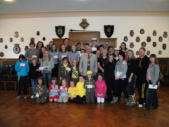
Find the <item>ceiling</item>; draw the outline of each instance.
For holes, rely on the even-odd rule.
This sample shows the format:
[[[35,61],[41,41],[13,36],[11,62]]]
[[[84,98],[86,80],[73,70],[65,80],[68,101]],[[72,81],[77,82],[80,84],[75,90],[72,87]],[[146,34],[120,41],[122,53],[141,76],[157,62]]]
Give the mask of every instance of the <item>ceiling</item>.
[[[4,2],[4,0],[0,0],[0,14],[22,13],[44,12],[51,12],[70,11],[169,11],[169,0],[14,0],[14,2]]]

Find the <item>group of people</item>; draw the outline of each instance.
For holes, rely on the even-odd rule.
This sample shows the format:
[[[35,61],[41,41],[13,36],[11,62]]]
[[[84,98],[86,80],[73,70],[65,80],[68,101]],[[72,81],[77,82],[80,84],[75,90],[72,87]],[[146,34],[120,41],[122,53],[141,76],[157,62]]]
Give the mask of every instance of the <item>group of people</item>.
[[[114,46],[105,47],[105,45],[98,45],[96,38],[92,38],[90,43],[86,43],[83,45],[80,43],[69,45],[69,39],[65,37],[65,39],[59,50],[58,50],[56,46],[52,41],[45,47],[43,43],[39,41],[36,47],[34,42],[30,42],[30,48],[26,51],[25,55],[20,55],[15,67],[18,77],[18,90],[17,97],[19,100],[23,87],[24,96],[25,100],[27,98],[28,76],[30,80],[32,88],[32,94],[31,98],[36,100],[37,103],[46,103],[49,99],[49,102],[54,102],[65,103],[69,102],[80,103],[80,104],[85,103],[104,103],[105,100],[112,104],[118,103],[123,95],[125,98],[125,104],[129,106],[137,105],[136,104],[135,88],[138,88],[138,93],[139,97],[138,102],[138,107],[142,108],[145,104],[145,108],[149,110],[151,106],[155,109],[158,108],[158,100],[157,91],[159,84],[159,75],[160,71],[157,58],[155,54],[151,54],[149,58],[145,53],[145,48],[139,48],[139,57],[135,58],[133,51],[127,49],[126,45],[123,41],[118,49],[113,47]]]

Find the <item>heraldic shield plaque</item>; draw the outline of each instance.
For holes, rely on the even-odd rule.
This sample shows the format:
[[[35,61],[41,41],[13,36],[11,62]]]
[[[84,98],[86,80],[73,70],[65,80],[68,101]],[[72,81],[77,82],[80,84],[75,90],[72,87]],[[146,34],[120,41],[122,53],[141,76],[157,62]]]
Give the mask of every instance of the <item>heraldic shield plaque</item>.
[[[56,34],[59,38],[62,38],[65,33],[65,26],[55,26],[55,30]]]
[[[114,25],[104,25],[104,32],[107,37],[110,38],[114,32]]]

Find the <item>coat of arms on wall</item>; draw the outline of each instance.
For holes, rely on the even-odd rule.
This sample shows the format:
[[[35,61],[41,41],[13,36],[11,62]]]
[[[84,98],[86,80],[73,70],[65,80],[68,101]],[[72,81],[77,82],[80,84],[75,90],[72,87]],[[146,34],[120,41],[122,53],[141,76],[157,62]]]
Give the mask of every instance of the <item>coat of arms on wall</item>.
[[[79,25],[84,29],[86,29],[89,25],[89,23],[88,23],[86,18],[83,18],[80,24]]]
[[[20,49],[19,44],[15,44],[13,48],[13,52],[16,54],[19,54],[21,50],[21,47]]]
[[[104,25],[104,32],[107,37],[110,38],[114,32],[114,25]]]
[[[59,38],[62,38],[65,32],[65,26],[55,26],[55,30],[56,34]]]

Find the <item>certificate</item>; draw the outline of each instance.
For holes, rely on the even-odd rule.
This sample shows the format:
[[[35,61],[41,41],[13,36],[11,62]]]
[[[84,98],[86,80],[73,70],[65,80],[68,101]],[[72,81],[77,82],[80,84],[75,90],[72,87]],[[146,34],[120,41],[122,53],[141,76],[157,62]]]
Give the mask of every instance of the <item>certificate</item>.
[[[53,57],[56,59],[59,57],[56,55]]]
[[[92,51],[96,51],[98,49],[96,47],[92,47]]]
[[[71,68],[67,67],[66,68],[67,71],[71,71]]]
[[[93,88],[93,85],[87,85],[87,88]]]
[[[26,65],[23,63],[21,63],[20,66],[23,67]]]
[[[32,55],[32,58],[37,58],[37,56],[36,55]]]
[[[155,85],[149,84],[149,87],[147,88],[152,89],[157,89],[158,87],[158,85]]]
[[[44,67],[39,67],[39,70],[44,70]]]

